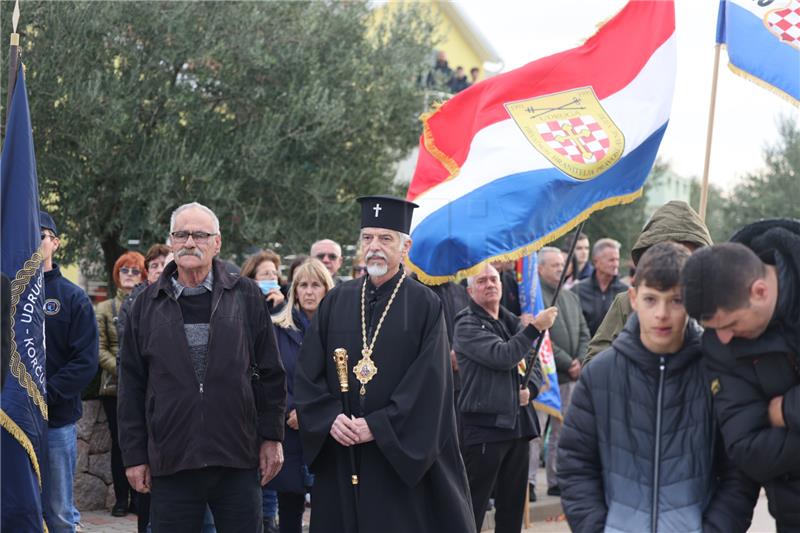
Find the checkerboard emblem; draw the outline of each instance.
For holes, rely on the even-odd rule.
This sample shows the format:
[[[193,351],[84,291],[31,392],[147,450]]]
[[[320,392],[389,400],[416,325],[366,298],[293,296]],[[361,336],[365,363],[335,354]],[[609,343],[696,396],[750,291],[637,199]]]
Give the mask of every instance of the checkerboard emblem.
[[[622,155],[624,148],[624,137],[602,106],[591,87],[586,87],[505,104],[506,109],[531,144],[554,165],[566,174],[580,180],[592,179],[614,165]]]
[[[787,6],[780,8],[768,11],[764,17],[764,23],[768,30],[779,38],[782,42],[800,50],[800,0],[790,0]]]

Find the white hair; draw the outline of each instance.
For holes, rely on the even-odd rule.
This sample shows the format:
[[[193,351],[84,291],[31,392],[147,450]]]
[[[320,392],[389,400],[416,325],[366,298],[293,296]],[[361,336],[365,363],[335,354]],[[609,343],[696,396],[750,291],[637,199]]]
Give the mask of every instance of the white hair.
[[[191,202],[180,206],[172,212],[170,220],[170,234],[174,231],[177,216],[182,212],[189,209],[197,209],[209,215],[212,218],[213,232],[220,235],[220,227],[218,218],[211,209],[197,202]]]
[[[562,253],[560,249],[556,247],[550,246],[545,246],[538,251],[537,256],[538,261],[541,262],[543,261],[545,255],[549,253],[556,253],[560,254]]]
[[[340,244],[330,239],[322,239],[313,243],[310,248],[309,255],[314,255],[313,251],[316,246],[322,244],[329,244],[335,246],[337,253],[341,258],[342,254],[342,250]]]
[[[592,251],[592,258],[595,258],[606,249],[612,248],[619,251],[621,247],[621,243],[615,239],[607,238],[603,238],[595,242]]]
[[[476,274],[467,278],[467,286],[472,287],[474,283],[475,279],[481,275],[489,268],[493,269],[499,276],[500,274],[499,270],[490,263],[486,263],[480,271]]]

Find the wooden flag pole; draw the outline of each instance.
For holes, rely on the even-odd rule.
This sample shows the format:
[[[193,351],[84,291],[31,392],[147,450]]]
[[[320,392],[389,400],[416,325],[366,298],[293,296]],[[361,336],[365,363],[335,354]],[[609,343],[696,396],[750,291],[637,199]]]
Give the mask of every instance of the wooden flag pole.
[[[9,57],[8,85],[7,102],[5,110],[5,120],[2,124],[6,125],[10,114],[10,108],[16,81],[19,57],[19,34],[16,32],[20,14],[19,9],[19,0],[16,0],[12,16],[12,21],[13,31],[10,38]]]
[[[715,51],[710,104],[709,109],[704,165],[699,208],[699,215],[701,220],[705,221],[707,208],[709,181],[709,176],[710,156],[713,133],[713,129],[715,112],[715,106],[718,77],[721,43],[715,44]]]

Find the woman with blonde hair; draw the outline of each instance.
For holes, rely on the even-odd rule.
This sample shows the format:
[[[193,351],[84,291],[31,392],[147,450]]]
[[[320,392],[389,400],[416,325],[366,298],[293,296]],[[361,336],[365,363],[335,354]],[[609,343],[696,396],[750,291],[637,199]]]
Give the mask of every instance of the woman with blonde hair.
[[[277,315],[273,317],[278,345],[286,372],[287,388],[287,415],[284,442],[284,463],[280,472],[264,489],[277,490],[279,507],[279,525],[281,533],[300,533],[302,529],[302,519],[306,494],[312,481],[303,462],[298,423],[293,394],[295,370],[304,335],[323,298],[334,286],[334,282],[329,272],[322,262],[312,258],[298,266],[294,273],[286,307]]]

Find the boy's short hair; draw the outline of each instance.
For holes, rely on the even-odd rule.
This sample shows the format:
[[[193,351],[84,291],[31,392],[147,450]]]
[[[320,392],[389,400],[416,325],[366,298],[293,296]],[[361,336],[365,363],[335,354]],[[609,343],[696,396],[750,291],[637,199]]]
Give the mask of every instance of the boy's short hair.
[[[673,242],[667,241],[653,245],[642,255],[636,268],[636,272],[633,284],[636,288],[643,284],[659,291],[666,291],[680,285],[681,272],[690,256],[690,252],[685,247]]]
[[[739,243],[722,243],[697,250],[686,264],[682,272],[683,298],[687,313],[697,320],[708,320],[720,309],[731,311],[745,307],[749,304],[750,288],[755,281],[766,276],[766,267],[759,257],[747,247]]]

